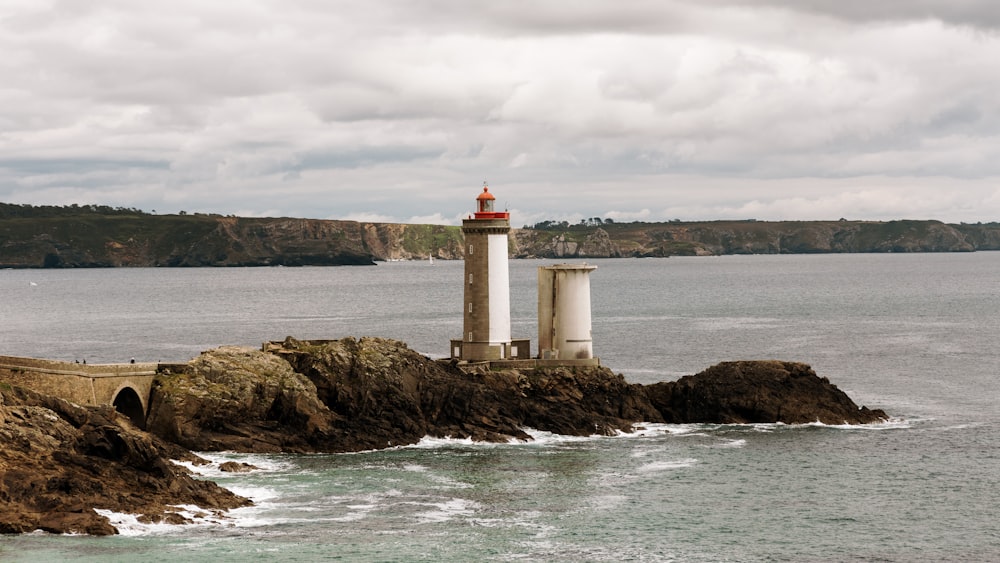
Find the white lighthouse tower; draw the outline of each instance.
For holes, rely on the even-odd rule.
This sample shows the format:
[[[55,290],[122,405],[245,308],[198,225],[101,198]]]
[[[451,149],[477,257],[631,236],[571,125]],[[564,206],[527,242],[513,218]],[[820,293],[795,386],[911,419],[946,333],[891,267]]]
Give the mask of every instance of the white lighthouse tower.
[[[509,276],[508,261],[508,234],[510,230],[509,212],[495,210],[495,198],[484,181],[483,190],[476,199],[476,210],[473,216],[463,221],[462,231],[465,239],[464,272],[464,319],[462,340],[452,340],[452,358],[468,361],[480,361],[503,360],[519,356],[519,351],[511,346]]]

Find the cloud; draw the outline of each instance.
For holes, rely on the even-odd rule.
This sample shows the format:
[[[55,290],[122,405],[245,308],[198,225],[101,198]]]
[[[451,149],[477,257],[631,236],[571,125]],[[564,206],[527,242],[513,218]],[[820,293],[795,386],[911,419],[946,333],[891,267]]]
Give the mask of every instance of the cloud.
[[[353,212],[344,216],[328,217],[327,219],[354,221],[366,223],[388,223],[397,222],[394,217],[364,212]]]
[[[992,220],[1000,214],[995,192],[1000,171],[1000,75],[988,71],[1000,57],[999,12],[988,1],[940,2],[921,0],[859,4],[818,0],[647,0],[558,2],[370,1],[248,0],[237,5],[183,0],[155,6],[113,0],[6,3],[0,9],[0,74],[0,201],[43,204],[95,203],[160,210],[305,216],[456,223],[471,208],[484,178],[525,223],[595,217],[657,219],[742,217],[810,219],[819,213],[889,219],[910,216]],[[952,197],[934,196],[945,184]]]
[[[791,11],[816,13],[854,22],[889,22],[931,20],[938,20],[948,24],[968,26],[987,29],[994,29],[1000,27],[1000,12],[992,0],[962,0],[958,1],[936,0],[916,0],[873,2],[846,2],[838,0],[715,0],[717,4],[751,7],[770,7],[786,9]]]
[[[415,224],[448,225],[461,225],[463,216],[447,218],[438,213],[433,213],[435,214],[420,216],[411,216],[405,220],[406,223]]]

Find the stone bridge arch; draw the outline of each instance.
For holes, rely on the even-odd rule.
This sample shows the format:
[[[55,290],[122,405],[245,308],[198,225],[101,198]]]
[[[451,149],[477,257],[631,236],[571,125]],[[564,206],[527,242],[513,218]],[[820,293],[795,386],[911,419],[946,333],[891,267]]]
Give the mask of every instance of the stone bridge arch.
[[[152,382],[158,370],[158,363],[103,364],[80,364],[51,360],[6,356],[0,355],[0,381],[34,390],[41,393],[58,397],[80,405],[111,405],[140,428],[145,428],[145,419]]]
[[[131,385],[122,385],[114,394],[111,403],[114,408],[120,413],[128,417],[135,426],[141,429],[145,429],[145,421],[147,412],[146,402]]]

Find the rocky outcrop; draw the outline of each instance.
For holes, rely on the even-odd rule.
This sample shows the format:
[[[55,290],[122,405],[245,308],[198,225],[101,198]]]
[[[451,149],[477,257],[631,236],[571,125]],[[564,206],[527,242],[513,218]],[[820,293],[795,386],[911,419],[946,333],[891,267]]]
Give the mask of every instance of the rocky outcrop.
[[[516,370],[460,370],[454,363],[433,361],[392,340],[369,338],[303,343],[291,338],[265,352],[244,348],[224,348],[206,352],[192,362],[188,373],[167,376],[155,388],[148,425],[152,431],[189,448],[205,450],[328,452],[357,451],[414,443],[426,436],[469,438],[486,441],[528,439],[524,427],[571,435],[609,434],[630,429],[637,422],[789,422],[867,423],[885,419],[885,413],[857,407],[845,394],[803,364],[773,361],[725,363],[677,381],[644,386],[629,383],[606,368],[543,368]]]
[[[234,450],[266,453],[315,451],[314,443],[330,431],[331,413],[318,399],[315,386],[305,377],[293,371],[290,365],[279,357],[248,348],[230,346],[218,348],[200,355],[187,364],[181,373],[160,375],[154,380],[146,423],[148,430],[166,440],[196,451]]]
[[[212,514],[250,503],[208,481],[196,480],[170,459],[200,461],[187,449],[253,452],[349,452],[412,444],[427,436],[465,438],[486,441],[530,440],[526,427],[567,435],[605,435],[630,431],[638,422],[703,423],[785,422],[866,423],[886,420],[885,412],[858,407],[848,396],[803,364],[777,361],[727,362],[673,382],[645,386],[629,383],[606,368],[462,369],[454,362],[430,360],[397,341],[373,338],[310,342],[290,338],[261,350],[229,346],[207,351],[172,373],[158,375],[151,396],[146,434],[109,406],[86,408],[5,384],[0,391],[0,533],[22,533],[38,529],[59,533],[113,534],[117,531],[94,508],[141,515],[143,521],[185,522],[175,505],[195,505]],[[255,469],[247,464],[227,463],[219,468],[233,473]]]
[[[647,394],[652,404],[668,423],[717,423],[724,424],[765,422],[800,423],[820,422],[828,424],[863,424],[884,421],[888,418],[885,412],[857,406],[845,393],[829,382],[828,378],[820,378],[807,364],[779,361],[740,361],[721,363],[693,376],[686,376],[677,381],[659,383],[647,387]]]
[[[190,449],[268,452],[357,451],[416,443],[426,436],[469,438],[482,441],[527,440],[526,427],[573,435],[607,434],[629,429],[634,422],[660,418],[644,397],[641,386],[630,384],[605,368],[490,371],[485,369],[467,373],[450,364],[430,360],[397,341],[376,338],[348,339],[318,343],[300,342],[290,338],[269,353],[247,348],[226,347],[202,353],[184,372],[161,377],[155,385],[147,425],[150,431]]]
[[[513,229],[511,237],[511,252],[513,256],[520,258],[606,258],[620,257],[624,255],[617,242],[612,240],[608,232],[601,227],[591,229],[566,231],[554,233],[529,229]]]
[[[81,407],[24,389],[6,386],[0,390],[0,533],[21,533],[42,530],[54,533],[78,533],[105,535],[118,533],[105,516],[98,515],[94,508],[139,515],[142,521],[180,523],[187,521],[175,505],[196,505],[209,514],[249,504],[246,500],[210,482],[192,478],[186,469],[169,460],[204,461],[184,450],[136,428],[110,407]]]

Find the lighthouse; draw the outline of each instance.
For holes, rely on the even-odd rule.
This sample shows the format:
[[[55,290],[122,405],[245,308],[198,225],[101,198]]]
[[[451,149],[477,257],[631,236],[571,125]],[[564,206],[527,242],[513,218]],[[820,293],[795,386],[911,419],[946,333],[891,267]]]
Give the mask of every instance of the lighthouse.
[[[519,350],[517,345],[512,346],[510,323],[510,302],[508,256],[508,234],[510,230],[509,212],[495,210],[495,198],[484,181],[483,189],[476,199],[476,210],[473,215],[463,221],[462,230],[464,237],[464,265],[463,334],[461,340],[452,340],[452,358],[468,361],[493,361],[515,358],[528,353],[527,349]]]

